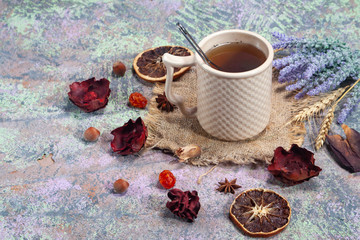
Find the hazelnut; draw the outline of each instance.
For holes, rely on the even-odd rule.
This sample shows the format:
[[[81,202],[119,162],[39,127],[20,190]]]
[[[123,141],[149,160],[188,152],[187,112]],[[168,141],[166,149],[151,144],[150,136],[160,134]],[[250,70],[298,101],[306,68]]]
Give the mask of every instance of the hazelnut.
[[[114,63],[113,66],[113,73],[118,76],[124,76],[126,69],[126,67],[122,62],[118,61]]]
[[[129,183],[125,180],[123,179],[119,179],[114,182],[114,191],[117,193],[121,193],[125,192],[128,188],[129,187]]]
[[[100,134],[100,131],[93,127],[89,127],[84,133],[84,139],[87,141],[96,141],[98,138]]]

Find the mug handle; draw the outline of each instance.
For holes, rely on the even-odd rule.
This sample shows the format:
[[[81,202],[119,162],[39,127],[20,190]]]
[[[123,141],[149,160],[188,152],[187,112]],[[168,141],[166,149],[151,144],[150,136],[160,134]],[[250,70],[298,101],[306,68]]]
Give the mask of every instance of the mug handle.
[[[191,66],[195,65],[195,55],[185,56],[176,56],[166,53],[162,56],[162,60],[166,67],[167,71],[165,86],[165,94],[170,103],[174,104],[174,105],[178,106],[182,114],[188,117],[193,117],[195,116],[197,111],[197,107],[187,108],[184,104],[184,99],[182,96],[175,94],[172,93],[171,88],[173,80],[174,68],[175,67],[180,67]]]

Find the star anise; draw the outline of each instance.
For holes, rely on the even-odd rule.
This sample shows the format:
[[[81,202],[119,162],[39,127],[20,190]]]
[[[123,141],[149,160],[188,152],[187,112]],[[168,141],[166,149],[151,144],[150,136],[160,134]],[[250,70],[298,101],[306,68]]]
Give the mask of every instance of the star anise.
[[[170,112],[174,110],[175,106],[169,102],[166,96],[165,97],[165,93],[161,94],[160,93],[156,99],[157,104],[158,102],[157,108],[163,111]]]
[[[230,192],[230,193],[234,194],[235,193],[235,189],[241,188],[241,186],[236,184],[235,184],[237,179],[236,178],[229,182],[225,177],[225,182],[218,182],[220,185],[220,187],[215,190],[217,190],[221,192],[224,192],[225,194]]]

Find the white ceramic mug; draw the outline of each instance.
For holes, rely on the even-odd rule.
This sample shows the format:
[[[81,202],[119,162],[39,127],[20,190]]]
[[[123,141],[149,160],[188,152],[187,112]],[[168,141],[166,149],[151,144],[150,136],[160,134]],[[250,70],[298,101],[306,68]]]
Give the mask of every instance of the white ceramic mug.
[[[227,43],[236,42],[251,44],[261,50],[266,55],[266,60],[263,64],[256,68],[245,72],[234,73],[219,71],[207,65],[198,54],[190,56],[181,57],[168,54],[164,54],[162,59],[167,69],[167,74],[165,86],[165,94],[170,102],[178,106],[182,113],[187,116],[196,116],[200,124],[205,131],[216,138],[229,141],[235,141],[248,139],[257,135],[264,130],[269,121],[271,109],[272,75],[272,64],[274,53],[271,44],[263,37],[255,33],[243,30],[224,30],[212,34],[204,38],[199,44],[200,48],[206,53],[209,50],[218,45]],[[182,67],[196,65],[197,79],[197,107],[189,108],[184,107],[184,98],[172,93],[171,89],[173,78],[174,67]]]

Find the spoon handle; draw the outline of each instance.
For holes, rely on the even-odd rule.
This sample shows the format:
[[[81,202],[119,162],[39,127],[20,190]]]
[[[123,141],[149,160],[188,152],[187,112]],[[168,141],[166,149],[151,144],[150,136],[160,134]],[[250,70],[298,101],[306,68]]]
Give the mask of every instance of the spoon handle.
[[[185,37],[195,50],[200,56],[205,63],[209,65],[211,64],[212,65],[216,67],[214,68],[220,69],[220,67],[218,66],[210,60],[198,45],[196,42],[184,27],[178,22],[176,25],[177,25],[180,31]]]

